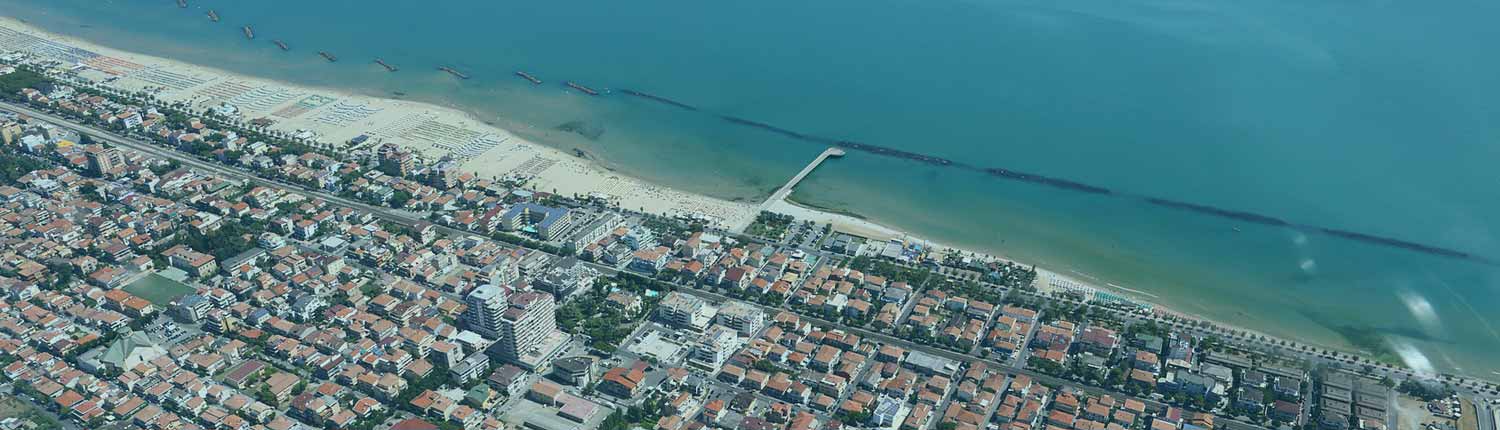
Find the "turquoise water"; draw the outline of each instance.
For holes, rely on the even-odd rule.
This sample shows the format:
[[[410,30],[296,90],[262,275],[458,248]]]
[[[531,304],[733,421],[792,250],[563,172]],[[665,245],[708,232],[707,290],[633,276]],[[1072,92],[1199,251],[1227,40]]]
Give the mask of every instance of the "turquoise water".
[[[1500,38],[1500,4],[1467,0],[1441,2],[1269,0],[900,1],[590,2],[195,0],[187,11],[166,0],[0,0],[0,10],[51,30],[113,46],[271,78],[386,95],[399,90],[412,98],[457,106],[551,145],[587,148],[623,171],[663,184],[729,198],[763,199],[822,147],[618,93],[591,99],[562,89],[570,79],[596,88],[630,88],[672,98],[712,112],[747,118],[810,134],[855,140],[987,166],[1001,166],[1143,194],[1276,216],[1294,222],[1340,228],[1500,258],[1500,197],[1492,167],[1499,161],[1500,65],[1491,44]],[[857,152],[815,171],[792,197],[800,201],[848,210],[943,242],[988,250],[1146,292],[1170,307],[1284,336],[1374,350],[1409,344],[1439,369],[1484,375],[1500,369],[1499,272],[1495,266],[1151,206],[1134,200],[1084,194]],[[550,129],[575,119],[606,130],[596,141]],[[461,82],[433,68],[448,63],[475,77]],[[510,74],[523,69],[548,82],[536,87]],[[368,61],[378,56],[403,68],[391,74]],[[253,23],[258,39],[247,42],[237,28]],[[323,49],[342,59],[331,65],[313,53]],[[210,6],[224,19],[215,25],[203,16]],[[282,53],[269,40],[285,39],[293,51]]]

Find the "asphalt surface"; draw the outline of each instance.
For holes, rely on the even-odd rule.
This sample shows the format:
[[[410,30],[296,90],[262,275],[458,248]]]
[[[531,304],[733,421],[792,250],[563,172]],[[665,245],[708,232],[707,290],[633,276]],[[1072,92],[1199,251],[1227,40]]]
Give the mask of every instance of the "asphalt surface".
[[[161,158],[175,160],[193,169],[246,183],[278,188],[310,198],[320,199],[334,205],[364,211],[386,220],[406,225],[413,225],[425,220],[405,212],[359,202],[296,184],[262,178],[252,173],[209,161],[133,138],[121,136],[112,131],[81,124],[63,117],[24,106],[0,102],[0,108],[49,122],[64,128],[87,134],[98,140]],[[800,317],[816,324],[855,333],[867,338],[964,362],[984,362],[994,370],[1027,375],[1040,382],[1079,388],[1092,394],[1107,394],[1119,397],[1137,397],[1100,387],[1095,387],[1042,374],[1008,363],[999,362],[931,346],[918,344],[882,333],[799,314]],[[1336,362],[1346,364],[1355,364],[1352,360],[1335,358],[1322,354],[1281,347],[1261,341],[1260,345],[1319,362]],[[1485,413],[1494,410],[1494,405],[1480,406],[1481,430],[1496,429],[1493,415]],[[734,299],[711,292],[690,288],[681,288],[681,292],[721,302]],[[1174,328],[1226,337],[1224,333],[1155,318],[1158,323],[1167,323]],[[1410,370],[1376,366],[1376,373],[1400,380],[1412,374]],[[438,225],[433,226],[450,235],[488,237],[486,234]],[[1462,393],[1478,394],[1474,380],[1459,380],[1455,385]],[[1237,429],[1250,430],[1264,430],[1262,426],[1231,420],[1224,420]],[[586,264],[610,276],[618,272],[618,268],[592,263]],[[750,303],[772,315],[783,310]],[[1148,399],[1141,399],[1154,408],[1163,408],[1164,404]],[[1486,405],[1488,396],[1477,396],[1481,405]],[[1250,342],[1240,338],[1225,339],[1237,342]],[[1015,360],[1023,365],[1025,361]]]
[[[310,198],[322,199],[332,204],[369,212],[380,218],[407,225],[425,221],[393,210],[355,201],[295,184],[261,178],[251,173],[194,157],[174,150],[159,147],[149,143],[121,136],[111,131],[80,124],[66,118],[22,106],[0,103],[5,109],[24,114],[75,131],[88,134],[93,138],[162,158],[177,160],[185,166],[248,183],[278,188]],[[1013,365],[931,346],[919,344],[878,332],[799,314],[801,318],[821,326],[839,329],[910,350],[916,350],[962,362],[983,362],[993,370],[1026,375],[1043,384],[1074,387],[1095,395],[1109,394],[1118,398],[1137,397],[1109,389],[1091,386],[1043,374]],[[680,288],[680,292],[719,302],[724,302],[736,299],[710,292],[691,288]],[[435,225],[439,229],[452,234],[488,236],[484,234]],[[621,270],[613,267],[588,263],[606,274],[613,275]],[[753,302],[746,302],[772,315],[785,309],[767,307]],[[1167,405],[1150,399],[1141,399],[1154,409],[1164,409]],[[1266,430],[1262,427],[1246,424],[1253,430]]]

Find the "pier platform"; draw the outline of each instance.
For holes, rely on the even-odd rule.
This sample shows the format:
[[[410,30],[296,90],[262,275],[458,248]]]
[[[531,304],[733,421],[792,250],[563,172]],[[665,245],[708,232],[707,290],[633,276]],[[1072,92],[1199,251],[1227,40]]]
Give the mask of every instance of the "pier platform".
[[[795,186],[820,165],[830,157],[840,157],[846,154],[845,150],[835,147],[831,147],[822,152],[822,153],[760,205],[760,210],[764,211],[769,209],[773,205],[782,201],[794,190]]]

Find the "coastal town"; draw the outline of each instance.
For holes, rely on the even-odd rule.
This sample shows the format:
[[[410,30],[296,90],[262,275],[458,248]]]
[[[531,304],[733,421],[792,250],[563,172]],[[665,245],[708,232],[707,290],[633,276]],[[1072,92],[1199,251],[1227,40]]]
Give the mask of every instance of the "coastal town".
[[[1252,430],[1500,430],[1500,387],[1485,380],[1411,370],[1392,358],[1305,345],[1177,314],[1143,301],[1046,275],[1034,267],[899,239],[880,238],[776,211],[803,171],[742,229],[696,215],[635,207],[598,196],[542,190],[522,176],[487,177],[465,170],[458,156],[434,157],[394,143],[368,144],[365,134],[334,143],[272,131],[227,109],[196,109],[105,85],[84,67],[25,52],[0,52],[0,358],[0,430],[21,429],[553,429]]]

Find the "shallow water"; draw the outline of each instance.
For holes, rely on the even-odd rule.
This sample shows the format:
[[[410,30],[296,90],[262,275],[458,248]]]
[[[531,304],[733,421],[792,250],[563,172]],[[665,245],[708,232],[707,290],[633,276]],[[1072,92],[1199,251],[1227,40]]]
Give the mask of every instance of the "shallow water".
[[[1000,166],[1145,194],[1418,242],[1500,259],[1500,210],[1495,175],[1500,62],[1491,52],[1498,6],[1487,2],[1134,1],[768,1],[738,4],[673,0],[650,2],[418,2],[330,0],[321,2],[197,0],[185,11],[164,0],[0,0],[0,10],[45,28],[116,47],[277,79],[385,95],[397,90],[417,99],[459,106],[550,145],[586,148],[622,171],[659,183],[728,198],[762,199],[823,147],[728,123],[712,115],[735,115],[814,135],[855,140],[987,166]],[[1490,309],[1500,308],[1496,267],[1276,227],[1267,227],[856,152],[821,168],[802,183],[794,199],[850,211],[946,243],[984,249],[1154,294],[1165,305],[1279,335],[1372,349],[1411,344],[1439,368],[1481,374],[1500,369],[1500,322]],[[618,93],[590,98],[563,89],[568,79],[601,89],[631,87],[703,108],[695,113]],[[572,120],[605,130],[596,141],[551,129]],[[434,69],[447,63],[475,77],[462,82]],[[537,87],[511,75],[525,70],[548,82]],[[392,74],[370,62],[376,56],[403,68]],[[238,28],[253,23],[258,39],[247,42]],[[334,52],[342,61],[330,65],[313,53]],[[224,19],[215,25],[203,15],[209,7]],[[287,40],[293,51],[282,53],[271,40]]]

